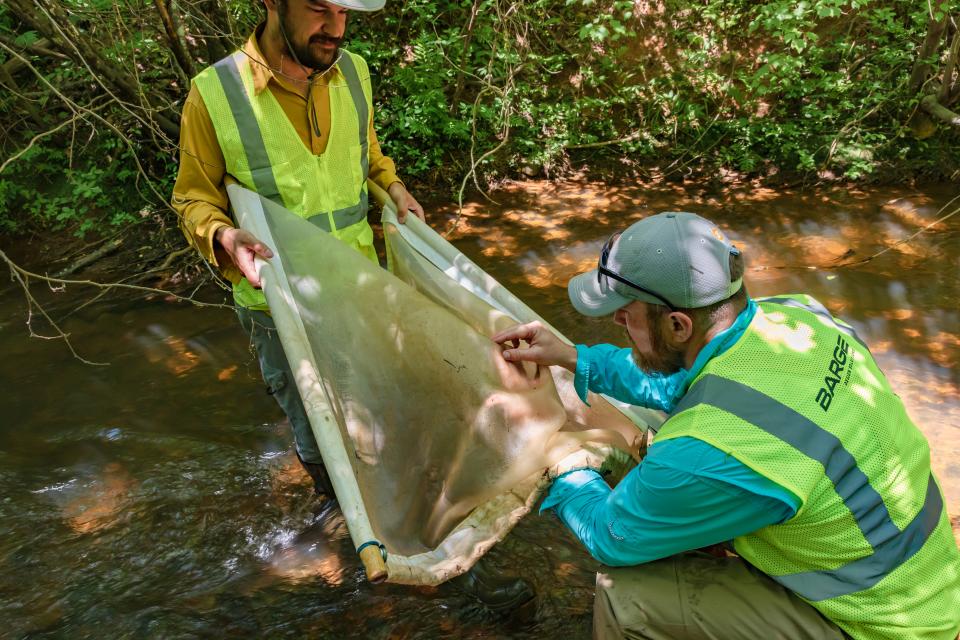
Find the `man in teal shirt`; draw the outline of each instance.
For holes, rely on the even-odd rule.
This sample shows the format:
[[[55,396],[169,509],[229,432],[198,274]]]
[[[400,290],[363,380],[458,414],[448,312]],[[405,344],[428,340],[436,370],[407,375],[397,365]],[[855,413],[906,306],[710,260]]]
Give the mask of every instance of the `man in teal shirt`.
[[[612,489],[593,468],[559,469],[540,511],[553,509],[598,561],[615,568],[598,575],[593,634],[599,638],[845,638],[852,623],[841,628],[806,601],[735,555],[686,553],[735,539],[791,521],[804,503],[800,496],[726,452],[696,437],[676,437],[652,444],[645,460]],[[576,309],[587,316],[610,316],[625,329],[633,347],[567,345],[537,323],[516,326],[493,337],[494,342],[507,343],[503,358],[564,366],[575,373],[575,388],[585,402],[588,389],[633,404],[674,413],[708,363],[725,354],[741,340],[758,313],[758,302],[750,299],[743,284],[743,257],[714,224],[691,213],[665,213],[642,220],[606,242],[596,268],[571,280],[569,294]],[[851,341],[862,344],[850,326],[834,319],[818,302],[806,296],[788,296],[758,301],[809,310],[819,322],[828,323]],[[953,638],[960,625],[960,612],[948,614],[931,633],[874,635],[868,637]],[[959,602],[960,578],[946,594],[945,602]],[[530,344],[528,349],[518,349],[521,340]],[[945,557],[956,558],[955,547]]]

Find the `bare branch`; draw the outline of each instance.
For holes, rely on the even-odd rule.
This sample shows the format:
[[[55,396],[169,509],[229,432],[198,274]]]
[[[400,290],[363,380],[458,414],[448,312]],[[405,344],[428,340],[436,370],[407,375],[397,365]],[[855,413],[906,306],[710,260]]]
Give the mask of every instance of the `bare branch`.
[[[960,200],[960,196],[955,196],[938,210],[938,215],[946,211],[949,207],[954,206],[952,210],[929,223],[910,235],[864,258],[836,264],[804,265],[756,265],[750,268],[753,270],[762,271],[770,269],[799,270],[819,269],[830,270],[863,265],[897,248],[910,242],[920,235],[939,225],[960,212],[960,206],[955,206],[956,201]]]
[[[473,2],[461,50],[460,58],[457,65],[457,72],[454,91],[450,102],[449,111],[451,115],[456,113],[464,87],[465,79],[465,70],[464,68],[467,64],[469,49],[473,36],[475,21],[479,8],[480,0],[473,0]]]
[[[836,267],[844,267],[860,265],[864,264],[894,249],[911,241],[918,236],[960,212],[960,207],[956,207],[951,211],[928,224],[909,236],[904,238],[889,246],[863,259],[836,265]],[[937,213],[941,213],[958,200],[960,196],[956,196],[948,202]]]
[[[0,65],[0,86],[7,88],[10,93],[14,95],[17,101],[27,113],[28,116],[36,126],[43,127],[44,123],[39,112],[33,102],[23,94],[17,82],[5,65]]]
[[[4,261],[11,270],[23,277],[45,282],[55,285],[78,285],[94,287],[102,289],[115,289],[126,290],[145,294],[160,295],[201,307],[229,309],[236,309],[233,305],[218,303],[210,303],[199,301],[190,296],[185,296],[163,289],[127,284],[120,282],[104,283],[88,280],[80,280],[59,278],[35,273],[27,270],[13,262],[4,251],[0,250],[0,260]]]
[[[79,270],[116,251],[124,244],[120,238],[117,238],[112,241],[104,244],[94,251],[81,257],[74,262],[55,274],[55,277],[61,278],[70,275]]]
[[[512,100],[515,77],[522,65],[507,65],[507,76],[502,87],[498,87],[491,82],[493,63],[498,57],[497,43],[495,44],[487,65],[486,76],[483,80],[485,86],[478,93],[473,103],[471,130],[470,167],[463,177],[458,193],[458,211],[456,217],[442,236],[447,237],[454,232],[462,218],[463,210],[463,197],[467,183],[472,179],[474,185],[483,197],[490,201],[494,202],[480,185],[478,180],[477,169],[486,159],[492,156],[509,142],[511,126],[510,121],[514,112]],[[477,137],[477,127],[479,104],[486,93],[497,95],[501,98],[501,121],[500,142],[477,158],[475,156]],[[511,50],[515,41],[522,40],[509,28],[504,28],[502,44],[506,54]],[[501,24],[509,27],[510,23],[507,19],[513,12],[517,5],[510,5],[505,12],[499,3],[496,7]],[[509,59],[509,55],[504,55],[503,59]]]
[[[68,56],[48,48],[51,42],[46,39],[41,39],[31,44],[22,45],[22,48],[33,54],[67,60]],[[0,33],[0,40],[10,46],[17,46],[14,40],[4,34]],[[5,66],[10,63],[5,63]],[[12,72],[10,69],[7,70]]]
[[[75,113],[74,116],[53,128],[35,135],[25,147],[0,164],[0,173],[2,173],[7,167],[25,154],[40,140],[55,133],[66,126],[75,124],[78,119],[83,119],[82,113]],[[107,104],[102,104],[95,107],[87,107],[86,109],[90,111],[103,108]]]
[[[616,145],[632,141],[640,138],[642,134],[639,132],[634,132],[624,137],[603,141],[587,143],[565,145],[564,148],[569,150],[572,149],[582,149],[597,148],[607,146]]]
[[[165,205],[175,212],[168,202],[166,197],[159,191],[143,166],[137,153],[136,144],[113,123],[102,116],[93,109],[79,105],[61,92],[27,60],[20,54],[0,42],[0,48],[21,59],[25,62],[44,85],[75,113],[86,113],[105,125],[112,131],[125,143],[136,166],[159,202]]]
[[[201,302],[193,298],[196,290],[189,296],[183,296],[163,289],[120,283],[101,283],[88,280],[71,280],[46,276],[31,272],[18,265],[9,258],[6,253],[0,250],[0,259],[7,265],[12,277],[20,286],[27,301],[28,309],[28,317],[26,323],[31,337],[54,340],[63,340],[74,357],[88,365],[104,365],[109,363],[93,362],[79,355],[69,338],[69,333],[65,332],[38,301],[31,291],[31,279],[63,287],[70,284],[95,287],[101,290],[94,299],[98,299],[111,290],[118,289],[168,297],[202,307],[234,309],[233,305]],[[35,315],[42,317],[56,332],[52,335],[46,335],[35,332],[32,324]]]
[[[135,107],[120,99],[108,84],[130,99],[140,99],[142,95],[137,81],[121,67],[104,57],[93,44],[81,35],[65,13],[65,9],[58,3],[53,3],[36,0],[32,2],[25,0],[5,0],[33,27],[58,45],[68,55],[86,68],[92,78],[122,107],[149,128],[158,128],[173,139],[179,135],[179,126],[155,108],[142,109],[148,118],[134,112]],[[12,52],[11,48],[0,41],[0,45]]]

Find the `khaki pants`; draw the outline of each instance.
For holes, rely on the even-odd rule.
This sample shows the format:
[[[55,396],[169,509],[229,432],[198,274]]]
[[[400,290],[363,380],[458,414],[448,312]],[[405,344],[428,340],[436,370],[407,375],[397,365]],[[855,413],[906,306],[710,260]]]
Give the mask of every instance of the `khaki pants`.
[[[841,640],[847,637],[837,626],[823,617],[810,605],[738,557],[717,558],[704,553],[693,552],[634,567],[608,569],[606,573],[598,573],[594,609],[594,638],[603,640],[624,638],[652,640],[795,640]]]

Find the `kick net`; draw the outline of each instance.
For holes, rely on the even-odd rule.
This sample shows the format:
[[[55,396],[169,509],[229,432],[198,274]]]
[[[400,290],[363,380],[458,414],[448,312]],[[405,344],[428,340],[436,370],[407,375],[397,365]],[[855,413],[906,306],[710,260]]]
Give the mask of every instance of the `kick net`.
[[[584,447],[604,453],[610,466],[623,467],[635,459],[647,425],[661,421],[654,413],[621,406],[591,394],[589,407],[581,402],[573,389],[572,374],[558,367],[550,369],[507,363],[488,336],[515,323],[543,319],[412,214],[401,226],[389,204],[382,215],[389,270],[382,269],[322,230],[279,205],[235,184],[227,189],[237,222],[273,249],[276,257],[258,264],[265,294],[352,539],[371,580],[411,584],[437,585],[467,570],[529,511],[547,484],[545,469],[569,456],[580,456]]]

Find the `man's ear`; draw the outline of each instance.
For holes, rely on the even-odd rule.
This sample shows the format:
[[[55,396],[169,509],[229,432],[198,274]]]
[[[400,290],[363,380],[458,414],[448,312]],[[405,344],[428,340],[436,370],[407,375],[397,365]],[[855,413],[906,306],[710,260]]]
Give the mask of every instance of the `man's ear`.
[[[279,0],[263,0],[263,3],[267,11],[276,11]]]
[[[666,320],[668,324],[668,334],[676,347],[687,343],[692,339],[694,331],[694,323],[692,317],[682,312],[676,311],[668,314]]]

